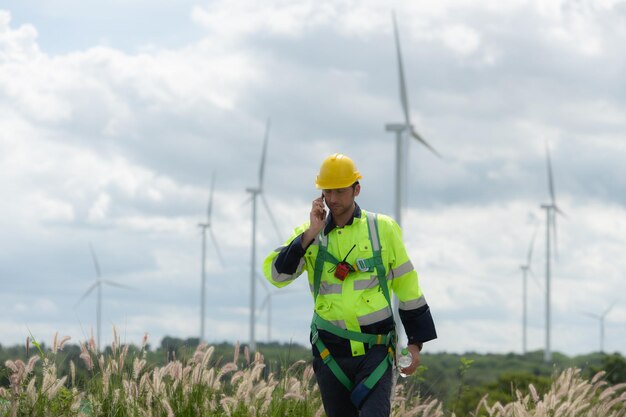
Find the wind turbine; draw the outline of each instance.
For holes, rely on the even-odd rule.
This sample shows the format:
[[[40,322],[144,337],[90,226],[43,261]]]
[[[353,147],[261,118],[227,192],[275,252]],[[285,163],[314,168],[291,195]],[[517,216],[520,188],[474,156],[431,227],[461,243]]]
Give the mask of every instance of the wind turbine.
[[[213,194],[215,183],[215,173],[212,177],[210,193],[207,208],[207,215],[206,222],[198,224],[202,231],[202,253],[201,276],[201,297],[200,304],[201,302],[200,321],[200,342],[205,341],[205,307],[206,303],[205,299],[206,287],[206,232],[209,231],[212,241],[221,264],[224,264],[215,235],[211,226],[212,203],[213,199]]]
[[[274,291],[267,286],[267,281],[261,276],[257,275],[257,277],[266,291],[265,297],[262,302],[257,315],[257,318],[259,318],[262,311],[267,307],[267,343],[271,342],[272,338],[272,297],[275,295],[291,294],[300,292],[304,291],[293,288],[291,289],[282,289],[279,291]]]
[[[615,304],[615,302],[614,302],[600,315],[599,315],[591,313],[582,313],[588,316],[599,320],[600,326],[600,352],[604,354],[604,347],[605,329],[604,325],[605,319],[608,314]]]
[[[533,233],[529,247],[525,264],[520,266],[523,275],[522,294],[523,301],[522,304],[522,353],[526,355],[527,349],[527,274],[532,273],[531,266],[531,262],[534,243],[536,237],[537,231],[537,226],[536,226]]]
[[[399,226],[402,226],[402,207],[404,199],[402,194],[405,186],[406,174],[406,161],[407,153],[404,149],[404,145],[409,143],[405,140],[412,137],[437,156],[442,157],[439,153],[419,135],[413,126],[410,119],[410,109],[409,105],[403,66],[400,42],[395,14],[395,11],[392,15],[398,64],[399,86],[400,99],[405,120],[401,123],[389,123],[384,126],[387,132],[395,132],[396,138],[396,163],[395,186],[395,219]],[[394,319],[398,328],[402,327],[401,321],[398,316],[398,299],[394,294],[393,301],[393,307]],[[400,330],[398,334],[401,339],[405,338]]]
[[[105,284],[116,287],[130,289],[131,287],[113,282],[109,280],[103,280],[101,276],[101,272],[95,252],[91,243],[89,245],[96,272],[97,279],[95,283],[91,285],[78,301],[74,307],[78,306],[94,289],[97,289],[97,304],[96,308],[97,314],[97,349],[100,350],[101,344],[100,345],[101,337],[101,322],[102,300],[102,286]]]
[[[395,220],[401,226],[402,212],[402,204],[403,200],[402,195],[403,188],[406,153],[403,148],[404,138],[412,137],[428,149],[437,156],[442,157],[439,153],[418,134],[411,122],[410,117],[410,110],[403,65],[401,49],[399,36],[395,13],[392,14],[397,55],[399,82],[399,90],[404,119],[403,123],[390,123],[385,125],[386,131],[396,132],[396,158],[395,211]]]
[[[544,355],[544,362],[550,362],[552,357],[550,341],[551,343],[551,233],[554,238],[555,256],[557,253],[557,240],[556,217],[557,213],[565,217],[564,212],[557,206],[556,201],[550,154],[547,142],[546,143],[547,170],[548,178],[548,182],[550,197],[550,204],[541,204],[541,208],[546,211],[546,304],[545,308],[546,318],[546,336]]]
[[[255,305],[256,297],[255,289],[256,266],[256,240],[257,218],[257,197],[260,197],[262,202],[278,236],[279,241],[281,238],[279,229],[270,209],[269,205],[263,194],[263,186],[264,172],[267,148],[269,136],[270,121],[268,117],[264,140],[257,187],[250,187],[245,190],[251,194],[252,208],[252,233],[250,281],[250,334],[249,349],[256,352],[255,325],[255,319],[256,309]]]
[[[263,300],[259,308],[259,314],[267,307],[267,342],[270,343],[271,341],[272,317],[272,297],[275,295],[282,295],[286,294],[301,293],[305,291],[294,289],[288,289],[286,290],[282,289],[279,291],[273,291],[269,290]]]

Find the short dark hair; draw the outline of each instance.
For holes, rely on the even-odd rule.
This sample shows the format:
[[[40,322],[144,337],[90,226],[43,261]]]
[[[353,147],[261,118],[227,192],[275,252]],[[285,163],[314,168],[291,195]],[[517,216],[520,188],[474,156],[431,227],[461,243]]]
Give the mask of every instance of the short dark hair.
[[[358,180],[352,184],[351,186],[354,190],[358,184],[359,186],[359,182]]]

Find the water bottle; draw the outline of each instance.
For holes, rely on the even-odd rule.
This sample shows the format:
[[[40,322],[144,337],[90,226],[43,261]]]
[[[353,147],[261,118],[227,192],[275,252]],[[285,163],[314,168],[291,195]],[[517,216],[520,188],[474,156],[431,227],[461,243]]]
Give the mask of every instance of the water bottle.
[[[400,354],[398,357],[397,364],[400,371],[400,376],[404,378],[404,377],[408,376],[402,372],[401,369],[404,368],[409,367],[412,363],[412,356],[407,347],[401,349]]]

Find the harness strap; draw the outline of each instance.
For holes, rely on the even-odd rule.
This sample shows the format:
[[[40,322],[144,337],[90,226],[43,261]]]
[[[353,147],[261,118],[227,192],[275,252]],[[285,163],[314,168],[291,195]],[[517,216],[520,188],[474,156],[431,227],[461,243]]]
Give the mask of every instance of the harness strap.
[[[319,338],[317,328],[315,323],[311,323],[312,342],[318,350],[323,361],[331,370],[334,375],[347,390],[351,392],[354,388],[354,384],[341,368],[321,339]]]
[[[374,345],[388,345],[393,341],[394,337],[391,332],[388,334],[374,334],[357,332],[341,328],[326,320],[321,317],[316,313],[314,313],[312,323],[318,329],[324,330],[342,338],[367,343],[370,347]]]
[[[380,379],[381,379],[389,367],[389,366],[393,364],[393,355],[391,347],[389,349],[389,354],[380,363],[370,375],[363,381],[356,385],[352,391],[350,397],[353,404],[360,409],[362,405],[369,393]]]
[[[386,335],[361,333],[341,328],[324,319],[314,312],[311,326],[312,342],[318,350],[323,361],[331,370],[335,376],[346,389],[351,392],[351,401],[360,409],[370,391],[382,377],[394,360],[395,356],[395,329]],[[320,338],[318,334],[318,328],[345,339],[357,341],[368,344],[370,348],[374,345],[388,345],[388,353],[376,368],[366,379],[355,386],[338,364]],[[392,305],[383,262],[377,224],[377,218],[375,214],[367,212],[368,232],[372,248],[373,256],[367,259],[361,259],[357,261],[357,269],[361,261],[364,268],[376,270],[380,288],[391,311]],[[329,261],[335,265],[339,263],[338,259],[327,251],[327,236],[321,231],[318,238],[318,253],[314,267],[313,294],[315,302],[319,293],[325,262]]]
[[[321,284],[321,278],[323,274],[324,267],[324,263],[327,261],[332,263],[335,265],[339,263],[339,260],[327,250],[327,238],[324,234],[322,229],[319,236],[318,252],[314,269],[314,301],[316,300],[319,293],[319,289]]]
[[[362,333],[348,331],[351,335],[355,334],[368,336],[369,341],[361,340],[372,344],[379,344],[388,345],[388,354],[375,369],[368,378],[361,382],[355,387],[353,383],[346,375],[318,335],[318,329],[326,330],[324,327],[318,327],[317,323],[323,323],[323,319],[315,314],[314,320],[311,326],[312,337],[312,341],[320,353],[320,356],[323,361],[331,370],[335,376],[351,393],[351,399],[354,404],[359,406],[370,391],[385,373],[387,369],[393,362],[393,352],[392,343],[394,335],[390,334],[386,335],[360,334]],[[331,330],[327,330],[334,334],[343,337],[336,329],[345,330],[335,327]]]
[[[367,218],[368,230],[372,246],[373,256],[372,258],[375,262],[374,266],[376,270],[379,286],[382,291],[389,306],[392,310],[392,305],[388,287],[387,285],[386,272],[382,260],[382,256],[378,230],[378,224],[377,219],[374,214],[368,213]]]

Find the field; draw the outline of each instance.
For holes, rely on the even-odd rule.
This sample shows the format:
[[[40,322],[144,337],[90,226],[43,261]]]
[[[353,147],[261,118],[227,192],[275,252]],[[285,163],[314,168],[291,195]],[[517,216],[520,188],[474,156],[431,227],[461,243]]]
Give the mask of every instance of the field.
[[[260,352],[250,356],[246,348],[234,347],[228,357],[216,354],[216,346],[201,344],[187,354],[178,350],[168,350],[161,365],[147,349],[147,339],[139,346],[122,344],[114,331],[114,343],[103,353],[98,352],[93,340],[79,345],[78,361],[63,353],[67,339],[55,336],[49,349],[33,341],[24,359],[8,359],[0,370],[8,383],[0,388],[0,416],[135,416],[139,417],[156,416],[320,417],[324,414],[310,362],[304,359],[280,359],[270,365]],[[427,391],[434,386],[425,379],[426,367],[417,376],[399,380],[394,392],[392,417],[478,416],[483,417],[626,417],[626,383],[611,383],[603,370],[589,377],[578,368],[570,367],[554,373],[547,379],[525,379],[521,377],[510,379],[508,396],[498,399],[481,392],[469,410],[466,399],[476,395],[477,386],[468,386],[463,380],[473,365],[473,360],[462,357],[454,372],[460,377],[460,384],[452,384],[445,399],[437,398]]]

